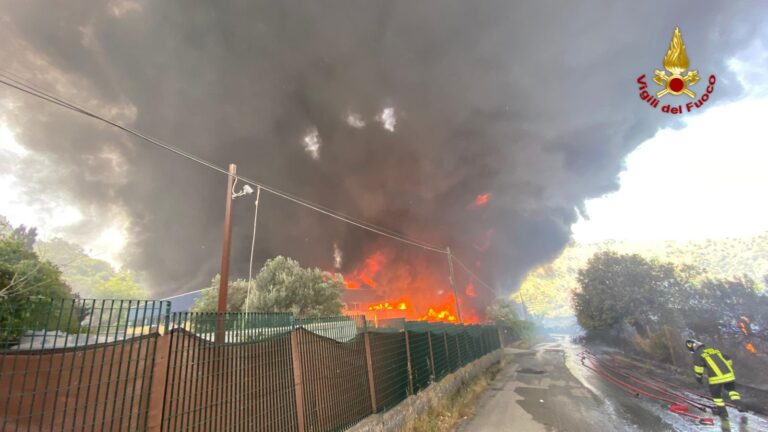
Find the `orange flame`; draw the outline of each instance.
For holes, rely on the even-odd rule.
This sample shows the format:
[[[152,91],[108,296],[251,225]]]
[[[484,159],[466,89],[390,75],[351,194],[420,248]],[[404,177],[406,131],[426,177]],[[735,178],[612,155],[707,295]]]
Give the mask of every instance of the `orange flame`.
[[[389,302],[385,302],[377,304],[373,304],[368,306],[368,311],[381,310],[405,310],[409,309],[407,302],[403,300],[404,301],[395,302],[391,303]]]
[[[486,205],[489,201],[492,195],[491,193],[487,192],[488,193],[478,194],[474,201],[475,206],[482,206]]]
[[[755,346],[750,342],[749,342],[745,344],[745,348],[748,349],[746,350],[753,354],[757,354],[757,350]]]
[[[739,326],[740,331],[746,336],[750,335],[749,334],[749,332],[744,322],[739,322],[738,326]]]
[[[397,318],[458,323],[455,300],[451,292],[443,259],[430,260],[415,256],[402,257],[386,248],[373,253],[360,263],[359,267],[345,274],[345,280],[348,290],[343,296],[349,296],[344,302],[350,306],[345,313],[352,314],[363,314],[370,320]],[[484,317],[476,311],[485,309],[483,297],[471,283],[460,290],[459,302],[461,306],[462,316],[465,323],[478,322]]]
[[[457,322],[457,319],[449,310],[445,309],[439,311],[434,308],[430,307],[426,315],[419,318],[419,320],[426,321],[439,321],[453,323]]]
[[[378,287],[374,278],[381,270],[385,262],[385,257],[381,252],[377,251],[366,259],[362,268],[355,271],[351,274],[345,276],[346,284],[349,289],[359,289],[363,283],[364,284],[372,288]]]

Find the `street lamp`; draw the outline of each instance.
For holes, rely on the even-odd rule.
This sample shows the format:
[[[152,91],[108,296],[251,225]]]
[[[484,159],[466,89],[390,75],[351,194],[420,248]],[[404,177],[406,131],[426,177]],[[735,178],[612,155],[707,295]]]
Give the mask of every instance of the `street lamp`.
[[[234,187],[237,183],[237,179],[235,179],[235,185],[233,185],[232,197],[235,198],[242,196],[251,194],[254,192],[252,187],[248,184],[244,185],[241,191],[236,193],[234,191]]]

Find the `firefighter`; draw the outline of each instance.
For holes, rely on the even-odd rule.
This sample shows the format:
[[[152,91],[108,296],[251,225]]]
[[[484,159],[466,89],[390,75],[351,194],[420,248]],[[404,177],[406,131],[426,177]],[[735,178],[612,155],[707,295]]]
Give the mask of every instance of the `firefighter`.
[[[686,342],[686,347],[693,353],[694,361],[694,371],[697,382],[701,384],[703,379],[703,374],[706,369],[710,393],[716,408],[715,413],[722,415],[727,415],[722,392],[724,388],[727,392],[729,399],[740,407],[741,396],[735,388],[735,375],[732,365],[732,360],[727,356],[722,354],[718,349],[705,346],[703,343],[689,338]]]

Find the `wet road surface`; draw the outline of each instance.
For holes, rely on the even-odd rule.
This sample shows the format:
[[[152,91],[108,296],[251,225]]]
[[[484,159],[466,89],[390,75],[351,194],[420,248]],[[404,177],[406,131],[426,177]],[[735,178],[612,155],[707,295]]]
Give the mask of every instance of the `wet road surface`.
[[[507,350],[513,359],[499,374],[478,402],[475,415],[460,425],[456,430],[461,432],[538,431],[708,431],[768,431],[768,422],[763,418],[729,409],[730,419],[723,421],[715,416],[715,426],[699,425],[668,411],[666,406],[658,402],[629,394],[582,367],[575,355],[582,350],[564,337],[552,342],[540,344],[530,350]]]

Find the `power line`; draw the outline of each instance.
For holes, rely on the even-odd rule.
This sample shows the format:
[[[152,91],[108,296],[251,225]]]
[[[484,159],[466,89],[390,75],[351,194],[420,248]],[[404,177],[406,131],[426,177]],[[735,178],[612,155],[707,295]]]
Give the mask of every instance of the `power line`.
[[[481,279],[473,272],[458,258],[454,255],[452,255],[452,258],[470,275],[482,286],[487,289],[493,294],[496,295],[496,290],[486,283]]]
[[[28,83],[16,74],[9,72],[0,71],[0,83],[30,95],[110,125],[172,153],[178,155],[226,175],[230,175],[227,170],[203,158],[151,137],[86,109],[33,85]],[[326,215],[358,227],[392,239],[437,253],[447,254],[446,250],[432,244],[408,237],[400,233],[345,214],[320,205],[241,175],[235,175],[236,179],[255,185],[272,194]],[[461,267],[484,287],[495,294],[495,290],[483,281],[460,260],[455,255],[451,255]],[[194,293],[198,290],[186,294]]]
[[[0,76],[11,82],[0,79],[0,83],[68,109],[103,122],[126,132],[173,153],[191,160],[221,173],[229,175],[228,171],[209,161],[173,146],[143,134],[116,122],[107,119],[99,115],[56,96],[47,93],[0,72]],[[316,211],[359,227],[393,239],[439,253],[446,253],[441,248],[419,240],[413,239],[399,233],[330,209],[270,186],[241,175],[234,175],[238,179],[259,186],[266,191],[283,198]]]

